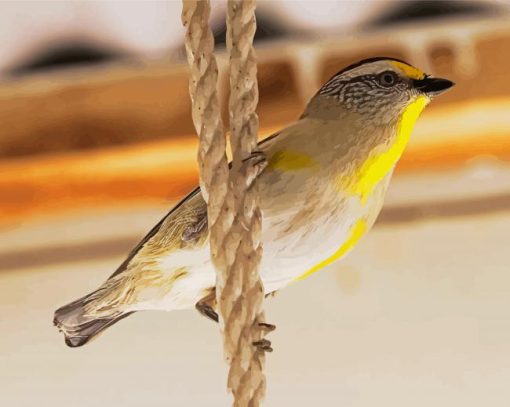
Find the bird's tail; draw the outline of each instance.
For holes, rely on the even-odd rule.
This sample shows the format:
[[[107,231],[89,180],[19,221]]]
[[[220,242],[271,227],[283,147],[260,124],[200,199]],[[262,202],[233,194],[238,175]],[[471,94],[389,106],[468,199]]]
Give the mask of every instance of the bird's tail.
[[[102,315],[98,317],[91,316],[86,313],[86,305],[90,302],[93,297],[94,293],[92,293],[60,308],[54,312],[54,325],[65,335],[65,343],[71,347],[78,347],[83,345],[107,328],[115,323],[131,314],[133,312],[114,312],[110,315]]]

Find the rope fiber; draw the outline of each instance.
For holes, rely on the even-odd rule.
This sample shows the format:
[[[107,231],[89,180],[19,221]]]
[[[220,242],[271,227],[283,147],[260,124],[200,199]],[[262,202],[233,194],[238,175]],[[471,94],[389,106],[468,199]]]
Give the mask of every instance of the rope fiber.
[[[215,43],[209,26],[210,6],[209,0],[183,0],[182,22],[187,29],[185,40],[187,56],[191,72],[189,88],[192,102],[192,117],[199,139],[198,161],[200,172],[200,184],[203,196],[207,203],[211,258],[216,270],[216,298],[226,360],[230,365],[227,386],[234,396],[234,407],[259,406],[265,394],[266,382],[264,373],[265,351],[272,350],[264,335],[273,328],[264,322],[262,307],[264,292],[258,271],[262,253],[260,238],[262,216],[259,206],[256,179],[267,164],[264,154],[256,151],[257,145],[258,117],[255,111],[258,100],[257,68],[252,42],[256,30],[255,11],[255,0],[229,0],[227,11],[227,46],[230,56],[230,85],[229,118],[233,155],[232,170],[229,171],[225,150],[226,145],[217,90],[218,68],[213,52]]]

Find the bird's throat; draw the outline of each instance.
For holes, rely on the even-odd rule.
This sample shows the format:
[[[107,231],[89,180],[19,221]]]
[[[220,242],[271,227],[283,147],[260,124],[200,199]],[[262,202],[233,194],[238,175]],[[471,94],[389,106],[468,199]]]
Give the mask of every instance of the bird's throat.
[[[401,156],[409,140],[413,128],[418,118],[425,107],[429,102],[429,98],[425,96],[420,96],[406,108],[401,115],[396,125],[395,134],[390,145],[383,150],[377,149],[373,151],[357,171],[354,181],[350,183],[350,192],[360,197],[362,202],[366,203],[375,187],[388,175]]]

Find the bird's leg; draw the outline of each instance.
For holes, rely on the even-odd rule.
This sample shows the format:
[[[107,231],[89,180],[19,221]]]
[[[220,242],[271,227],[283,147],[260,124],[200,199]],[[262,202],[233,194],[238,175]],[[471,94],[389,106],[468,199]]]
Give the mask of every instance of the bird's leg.
[[[219,317],[215,309],[216,304],[215,289],[213,288],[206,296],[196,303],[195,307],[199,312],[202,315],[216,322],[219,322]],[[272,352],[271,342],[264,338],[259,340],[252,343],[259,351],[268,352]],[[262,332],[262,336],[264,336],[276,329],[275,325],[263,322],[258,323],[259,328]]]
[[[265,298],[267,299],[268,298],[273,298],[277,295],[278,291],[274,290],[276,291],[273,291],[269,293],[265,294]]]
[[[262,322],[258,324],[259,326],[266,334],[275,330],[276,328],[276,326],[272,324]]]
[[[275,325],[263,322],[262,322],[258,324],[260,325],[259,326],[266,334],[275,330],[276,328],[276,326]],[[265,295],[265,297],[266,299],[271,297],[271,298],[275,296],[277,293],[277,291],[273,291]]]
[[[267,167],[268,163],[266,155],[263,151],[255,150],[257,151],[252,151],[251,155],[244,160],[240,169],[242,173],[244,173],[247,178],[247,185],[250,187],[258,176],[263,172],[263,170]]]
[[[261,339],[261,340],[252,343],[259,351],[268,352],[272,352],[273,350],[272,346],[271,348],[271,343],[269,340],[265,339]]]
[[[276,329],[275,325],[263,322],[258,322],[258,326],[261,332],[261,339],[258,340],[252,343],[257,349],[257,350],[265,352],[271,352],[274,350],[271,346],[271,342],[267,339],[263,338],[268,334]]]
[[[210,292],[203,298],[197,302],[195,306],[199,313],[204,316],[216,322],[219,322],[219,316],[215,310],[216,300],[216,295],[214,287]]]
[[[219,317],[217,313],[214,309],[216,303],[215,296],[215,289],[212,289],[210,293],[194,305],[200,314],[216,322],[219,322]],[[259,351],[264,352],[272,352],[273,348],[271,346],[271,342],[267,339],[263,338],[259,340],[252,343]],[[263,322],[259,322],[258,325],[259,328],[262,332],[262,336],[264,336],[276,329],[275,325]]]

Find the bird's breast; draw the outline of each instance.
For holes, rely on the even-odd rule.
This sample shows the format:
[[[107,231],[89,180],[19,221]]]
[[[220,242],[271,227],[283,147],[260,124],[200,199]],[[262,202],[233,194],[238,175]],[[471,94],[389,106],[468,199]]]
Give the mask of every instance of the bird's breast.
[[[359,161],[361,165],[354,168],[351,172],[343,173],[339,176],[337,182],[341,188],[350,194],[359,196],[362,202],[366,203],[374,190],[393,169],[400,158],[409,141],[412,130],[419,116],[430,100],[424,96],[420,96],[413,102],[406,107],[394,125],[390,125],[385,131],[389,136],[382,138],[382,142],[376,143],[369,151],[365,158]]]

